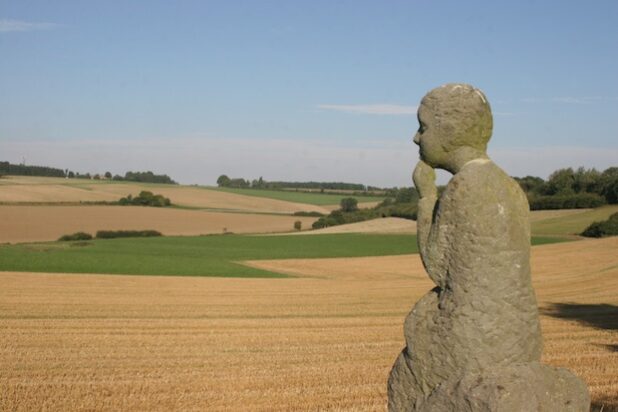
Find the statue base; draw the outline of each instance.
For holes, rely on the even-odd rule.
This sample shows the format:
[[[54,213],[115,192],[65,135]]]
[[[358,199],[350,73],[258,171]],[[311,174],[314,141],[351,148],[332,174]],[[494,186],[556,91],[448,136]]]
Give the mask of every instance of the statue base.
[[[389,398],[389,411],[440,412],[445,411],[470,412],[539,412],[543,411],[588,412],[590,408],[590,396],[585,383],[566,369],[553,367],[534,362],[523,364],[517,364],[486,371],[465,374],[461,377],[448,380],[439,385],[426,399],[415,399],[412,404],[405,404]],[[399,401],[410,402],[409,396],[402,396]],[[390,397],[397,396],[397,392],[390,392]]]

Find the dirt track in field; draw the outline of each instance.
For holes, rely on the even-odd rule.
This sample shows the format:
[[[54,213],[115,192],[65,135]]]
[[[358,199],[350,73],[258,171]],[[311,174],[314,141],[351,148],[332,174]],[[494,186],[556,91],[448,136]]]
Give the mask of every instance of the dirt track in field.
[[[143,230],[151,229],[160,231],[165,235],[196,235],[228,232],[239,233],[268,233],[293,231],[294,221],[301,220],[303,228],[309,228],[316,218],[304,217],[233,213],[224,213],[195,210],[129,206],[0,206],[0,243],[8,242],[12,243],[57,240],[60,236],[81,231],[93,234],[98,230]]]
[[[432,287],[417,256],[367,258],[294,260],[252,263],[260,266],[301,276],[287,279],[239,279],[0,273],[0,410],[246,410],[250,411],[325,410],[385,410],[386,381],[391,365],[403,345],[402,322],[413,304]],[[533,248],[533,279],[541,307],[545,347],[544,362],[569,368],[587,381],[597,408],[604,404],[604,412],[618,409],[618,359],[616,355],[618,308],[618,238],[547,245]]]
[[[136,183],[121,183],[105,182],[93,183],[89,180],[68,180],[56,178],[39,178],[10,176],[0,179],[0,203],[28,202],[33,203],[58,202],[74,202],[115,201],[130,194],[136,196],[140,191],[145,190],[160,194],[171,199],[172,203],[179,205],[200,208],[271,213],[293,213],[299,211],[315,211],[328,214],[329,210],[320,206],[229,193],[189,186],[159,185],[154,186]]]

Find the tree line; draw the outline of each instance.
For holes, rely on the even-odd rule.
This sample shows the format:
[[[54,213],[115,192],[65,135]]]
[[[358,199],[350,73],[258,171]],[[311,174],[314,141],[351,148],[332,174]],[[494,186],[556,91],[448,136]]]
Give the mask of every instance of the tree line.
[[[618,204],[618,167],[611,167],[601,172],[593,168],[589,169],[580,167],[576,169],[566,168],[557,170],[550,175],[546,181],[538,177],[528,176],[521,178],[514,178],[527,195],[532,210],[587,208],[592,208],[607,204]]]
[[[163,174],[155,174],[151,171],[143,172],[136,172],[130,171],[126,172],[124,176],[114,175],[108,171],[103,174],[95,174],[74,172],[68,169],[62,169],[44,166],[39,166],[20,164],[18,165],[3,161],[0,161],[0,176],[5,175],[32,176],[49,177],[53,177],[101,180],[103,179],[121,181],[128,181],[148,183],[177,184],[174,180],[167,175]]]
[[[586,169],[581,167],[577,169],[570,168],[560,169],[551,174],[547,180],[538,177],[528,176],[522,178],[514,177],[528,197],[531,210],[563,209],[580,208],[593,208],[608,204],[618,204],[618,167],[611,167],[601,172],[594,169]],[[369,209],[358,209],[356,199],[342,199],[339,209],[319,218],[313,225],[315,229],[325,227],[389,216],[416,220],[417,213],[418,193],[414,187],[385,189],[386,199],[376,206]],[[614,216],[609,221],[596,224],[584,234],[587,236],[604,236],[616,232],[618,223],[618,217]],[[439,194],[444,190],[445,186],[438,186]]]
[[[231,178],[224,174],[217,179],[217,184],[219,187],[242,188],[269,189],[277,190],[286,189],[324,190],[340,190],[366,192],[364,191],[379,189],[361,184],[341,182],[317,182],[313,181],[305,182],[267,181],[261,177],[250,181],[243,178]]]
[[[59,177],[65,177],[66,175],[64,170],[56,168],[41,166],[27,166],[23,164],[18,164],[18,165],[3,161],[0,161],[0,175],[9,175],[32,176]]]

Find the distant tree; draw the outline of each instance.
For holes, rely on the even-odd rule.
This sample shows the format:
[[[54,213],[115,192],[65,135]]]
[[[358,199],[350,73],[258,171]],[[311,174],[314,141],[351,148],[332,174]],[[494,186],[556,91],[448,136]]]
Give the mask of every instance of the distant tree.
[[[172,184],[176,184],[176,182],[166,175],[157,175],[150,171],[144,172],[134,172],[130,171],[125,173],[124,180],[129,181],[152,183]]]
[[[343,212],[353,212],[357,210],[358,210],[358,203],[356,199],[351,197],[349,198],[345,198],[341,199],[340,204],[340,210]]]
[[[93,177],[94,180],[100,180],[101,178],[99,174],[95,174]]]
[[[514,179],[520,186],[523,191],[527,193],[541,193],[545,182],[542,178],[533,176],[526,176],[522,178],[515,177]]]
[[[599,190],[601,195],[605,197],[608,203],[613,204],[618,204],[618,167],[611,167],[602,172],[599,181]]]
[[[544,194],[549,195],[569,195],[574,193],[575,173],[572,168],[566,168],[557,170],[550,175],[544,190]]]
[[[252,188],[265,188],[266,186],[266,182],[262,179],[264,178],[260,176],[259,179],[256,179],[252,180],[251,185]]]
[[[573,190],[577,193],[598,193],[601,174],[600,172],[593,168],[591,169],[585,169],[584,167],[580,167],[573,173]]]
[[[7,175],[39,176],[56,177],[66,177],[66,171],[62,169],[43,166],[26,165],[25,162],[18,164],[14,164],[4,161],[0,161],[0,174]]]
[[[220,187],[229,187],[230,185],[231,179],[226,175],[220,175],[218,179],[217,180],[217,185]]]
[[[112,176],[111,172],[107,171],[104,175],[106,179],[111,179],[112,177]]]
[[[75,177],[75,173],[73,171],[69,171],[68,173],[68,177],[70,178],[74,178]]]
[[[403,188],[399,189],[395,198],[395,203],[409,203],[418,201],[419,196],[416,188],[410,187],[408,188]]]
[[[229,187],[238,188],[246,188],[250,187],[250,182],[242,178],[231,178],[229,182]]]
[[[90,240],[93,238],[92,235],[84,232],[77,232],[75,233],[61,236],[58,240],[61,241],[79,241]]]
[[[302,227],[302,222],[300,221],[295,221],[294,224],[294,229],[298,231],[300,231]]]

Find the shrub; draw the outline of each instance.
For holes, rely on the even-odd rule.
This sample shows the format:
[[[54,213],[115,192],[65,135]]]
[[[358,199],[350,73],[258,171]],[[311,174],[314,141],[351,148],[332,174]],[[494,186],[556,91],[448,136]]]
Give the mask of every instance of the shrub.
[[[582,236],[600,238],[598,237],[617,236],[618,234],[618,212],[611,215],[606,221],[598,222],[593,223],[581,233]]]
[[[294,216],[313,217],[320,217],[324,216],[324,214],[316,211],[298,211],[293,214]]]
[[[115,238],[138,237],[154,237],[163,236],[160,232],[153,230],[140,230],[142,231],[134,230],[119,230],[115,231],[107,230],[101,230],[96,232],[96,239],[111,239]]]
[[[322,217],[316,221],[312,224],[312,228],[314,229],[318,229],[322,228],[327,227],[327,225],[325,217]]]
[[[295,221],[294,224],[294,229],[298,231],[300,231],[302,227],[302,222],[300,221]]]
[[[417,220],[417,215],[418,209],[416,203],[402,203],[396,204],[390,206],[384,207],[377,209],[382,217],[395,217],[407,219],[412,220]]]
[[[340,202],[340,210],[343,212],[353,212],[357,210],[358,210],[358,204],[357,199],[349,197],[350,198],[342,198]]]
[[[158,194],[156,195],[149,191],[141,191],[137,197],[132,197],[132,195],[129,195],[126,197],[121,198],[118,202],[119,205],[138,205],[143,206],[164,207],[171,206],[171,202],[170,199]]]
[[[61,236],[58,240],[61,241],[79,241],[90,240],[93,238],[90,234],[83,232],[77,232],[75,233]]]

